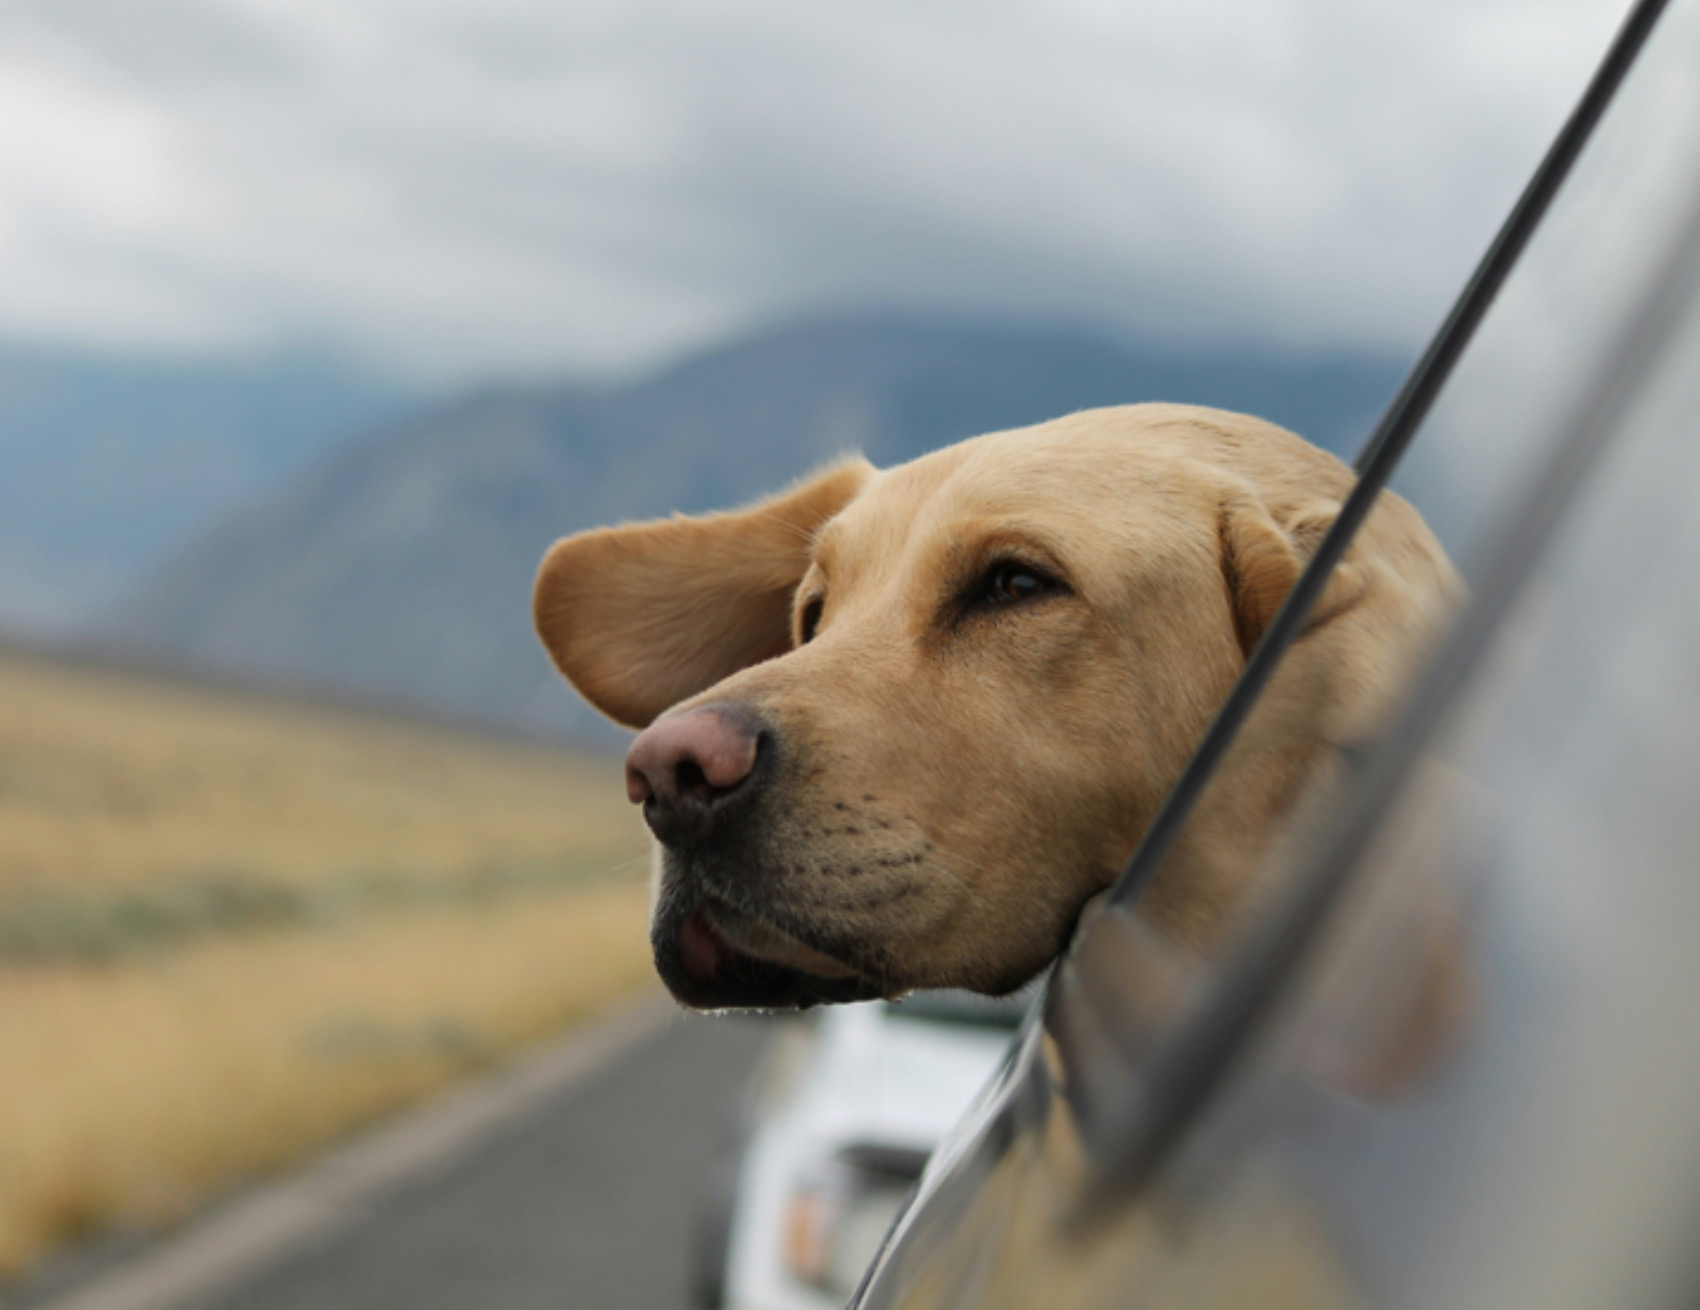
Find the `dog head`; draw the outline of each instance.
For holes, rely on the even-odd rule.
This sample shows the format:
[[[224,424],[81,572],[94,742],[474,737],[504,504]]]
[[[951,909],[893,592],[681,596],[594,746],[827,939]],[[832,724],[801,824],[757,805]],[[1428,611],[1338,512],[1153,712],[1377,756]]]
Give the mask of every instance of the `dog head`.
[[[652,941],[660,974],[679,1000],[703,1008],[800,1005],[951,985],[995,993],[1018,987],[1057,954],[1080,908],[1124,863],[1351,484],[1344,465],[1287,433],[1251,418],[1177,406],[1135,406],[975,439],[886,471],[848,461],[744,511],[589,531],[556,543],[543,562],[535,595],[538,628],[557,665],[594,706],[641,732],[628,755],[628,787],[660,843]],[[1258,845],[1303,764],[1368,703],[1386,652],[1409,628],[1382,575],[1413,595],[1444,584],[1443,560],[1414,513],[1398,504],[1378,511],[1317,609],[1300,649],[1331,670],[1348,713],[1289,715],[1231,800],[1232,841],[1200,844],[1192,869],[1153,888],[1149,911],[1177,937],[1200,942],[1243,889],[1242,847]]]

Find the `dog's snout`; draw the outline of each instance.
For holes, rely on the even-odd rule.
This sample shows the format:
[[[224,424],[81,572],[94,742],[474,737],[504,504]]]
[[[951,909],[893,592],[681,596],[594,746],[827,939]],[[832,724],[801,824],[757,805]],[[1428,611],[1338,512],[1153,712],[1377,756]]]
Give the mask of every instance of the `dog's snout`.
[[[729,704],[711,704],[656,720],[635,739],[625,760],[628,798],[644,807],[645,819],[658,838],[669,845],[702,840],[711,833],[726,802],[743,788],[756,767],[762,738],[759,724],[748,712]]]

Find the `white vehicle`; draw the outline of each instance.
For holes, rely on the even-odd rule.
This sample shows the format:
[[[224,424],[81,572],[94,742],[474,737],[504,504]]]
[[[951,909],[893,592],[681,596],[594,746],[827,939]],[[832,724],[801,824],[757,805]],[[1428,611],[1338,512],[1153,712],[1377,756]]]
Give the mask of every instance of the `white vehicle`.
[[[696,1280],[700,1304],[730,1310],[837,1310],[853,1292],[939,1140],[962,1116],[1005,1059],[1028,998],[994,1000],[953,992],[930,992],[897,1001],[827,1007],[792,1025],[775,1040],[752,1097],[750,1127],[730,1191],[709,1216]]]

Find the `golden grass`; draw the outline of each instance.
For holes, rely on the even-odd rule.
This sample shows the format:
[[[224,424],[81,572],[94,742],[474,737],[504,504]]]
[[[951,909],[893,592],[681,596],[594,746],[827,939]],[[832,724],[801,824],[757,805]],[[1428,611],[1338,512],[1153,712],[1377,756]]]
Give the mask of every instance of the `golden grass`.
[[[0,896],[72,885],[81,890],[236,871],[267,880],[313,880],[356,872],[403,870],[414,875],[456,875],[501,862],[563,859],[606,865],[633,858],[641,849],[640,830],[624,797],[618,763],[338,710],[0,654]]]
[[[0,1272],[18,1269],[65,1241],[101,1227],[170,1221],[211,1192],[290,1161],[381,1112],[648,984],[641,829],[623,798],[617,764],[395,722],[0,654],[0,919],[21,905],[129,903],[213,872],[242,886],[334,889],[357,877],[432,890],[431,896],[353,897],[347,910],[274,923],[207,919],[196,932],[147,940],[146,949],[94,961],[70,949],[7,955],[0,937]],[[548,874],[490,881],[491,870],[518,869]],[[477,895],[437,894],[464,885]]]

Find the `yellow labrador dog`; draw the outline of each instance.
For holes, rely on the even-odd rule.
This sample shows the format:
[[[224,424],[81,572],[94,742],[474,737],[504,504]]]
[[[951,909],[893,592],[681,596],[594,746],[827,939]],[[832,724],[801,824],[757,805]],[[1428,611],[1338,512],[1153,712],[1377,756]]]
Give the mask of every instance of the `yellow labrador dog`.
[[[847,461],[743,511],[594,530],[559,541],[544,558],[536,588],[536,624],[558,667],[595,707],[641,732],[629,751],[626,781],[660,844],[652,938],[659,973],[679,1000],[694,1007],[787,1006],[897,994],[921,986],[1013,990],[1058,954],[1080,909],[1122,866],[1352,484],[1348,468],[1290,433],[1251,417],[1188,406],[1142,405],[1085,412],[1031,428],[982,436],[885,471]],[[1382,496],[1181,844],[1140,907],[1158,928],[1189,947],[1207,947],[1238,902],[1311,771],[1336,747],[1370,730],[1458,587],[1443,551],[1408,503]]]

